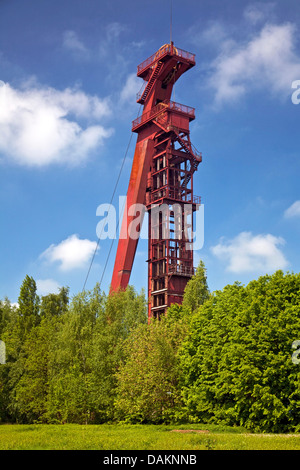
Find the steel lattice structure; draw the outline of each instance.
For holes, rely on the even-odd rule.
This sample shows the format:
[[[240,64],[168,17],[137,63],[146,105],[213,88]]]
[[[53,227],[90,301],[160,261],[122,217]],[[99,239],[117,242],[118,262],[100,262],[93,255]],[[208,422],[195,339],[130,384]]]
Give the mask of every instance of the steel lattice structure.
[[[154,54],[137,67],[137,76],[143,78],[145,82],[144,88],[137,96],[137,102],[143,104],[143,114],[132,123],[132,130],[138,134],[127,195],[127,207],[124,212],[111,285],[111,293],[128,286],[138,241],[138,237],[130,234],[130,229],[137,213],[131,213],[130,208],[139,204],[149,212],[148,255],[148,318],[160,317],[173,302],[181,303],[186,283],[194,273],[192,241],[193,225],[193,214],[200,202],[200,198],[193,195],[193,175],[202,159],[202,155],[195,149],[190,140],[189,124],[195,117],[195,109],[170,100],[173,86],[181,75],[195,65],[195,56],[174,46],[172,42],[163,46]]]

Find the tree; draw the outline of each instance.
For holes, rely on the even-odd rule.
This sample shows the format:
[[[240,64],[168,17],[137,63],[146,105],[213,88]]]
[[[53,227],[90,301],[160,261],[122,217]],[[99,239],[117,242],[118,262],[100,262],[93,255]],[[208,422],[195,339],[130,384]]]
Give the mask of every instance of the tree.
[[[42,318],[40,323],[31,329],[27,335],[22,347],[19,358],[14,365],[22,370],[22,372],[12,391],[10,409],[18,423],[26,423],[39,422],[43,423],[47,422],[47,405],[49,389],[49,370],[48,366],[50,350],[52,346],[56,328],[57,318],[48,316]],[[11,375],[14,369],[15,368],[11,368]]]
[[[70,303],[68,311],[66,311],[58,325],[55,340],[50,351],[49,362],[49,392],[47,408],[48,408],[48,421],[61,423],[70,422],[84,423],[88,422],[91,410],[91,390],[90,386],[91,380],[91,360],[93,336],[97,317],[104,308],[104,299],[100,291],[95,288],[93,292],[83,292],[75,295]]]
[[[139,295],[132,286],[128,286],[126,290],[114,294],[107,297],[105,305],[105,310],[103,315],[97,319],[93,344],[92,371],[93,369],[93,393],[96,413],[98,421],[103,422],[114,418],[114,402],[116,394],[117,381],[116,374],[124,359],[125,355],[124,344],[131,333],[140,325],[146,324],[147,320],[147,312],[145,295],[143,289]]]
[[[244,287],[238,283],[234,284],[214,293],[192,318],[189,334],[183,345],[180,355],[184,380],[183,387],[183,395],[189,421],[222,422],[231,425],[241,425],[255,431],[281,432],[299,430],[300,406],[300,376],[299,371],[291,359],[293,341],[300,338],[300,275],[285,274],[279,271],[271,276],[263,276]]]
[[[6,297],[5,300],[0,302],[0,340],[3,341],[4,345],[5,362],[7,362],[7,346],[6,348],[7,337],[6,333],[9,326],[12,315],[16,313],[15,307],[12,307],[9,300]],[[0,422],[5,422],[8,418],[8,413],[7,408],[9,403],[8,392],[8,373],[9,369],[7,364],[0,363]]]
[[[103,422],[113,418],[113,406],[116,383],[115,375],[123,356],[123,342],[136,325],[146,321],[145,297],[143,291],[139,296],[130,285],[126,290],[109,297],[105,296],[100,290],[99,285],[95,285],[94,291],[77,294],[71,301],[68,312],[64,317],[56,337],[55,347],[52,351],[50,359],[50,385],[48,407],[48,414],[50,422],[76,422],[80,423]]]
[[[167,317],[160,320],[152,320],[149,325],[141,325],[134,330],[126,342],[125,349],[125,360],[122,364],[117,374],[118,383],[117,388],[117,395],[115,403],[116,413],[119,419],[131,422],[146,422],[157,423],[176,420],[180,414],[181,403],[179,385],[179,373],[177,351],[187,330],[187,324],[184,320],[172,321]]]
[[[181,387],[182,379],[179,364],[178,354],[183,341],[187,334],[192,313],[209,298],[209,292],[207,284],[204,264],[201,260],[194,277],[187,284],[182,305],[172,304],[169,308],[165,317],[158,321],[151,321],[149,325],[142,325],[132,332],[125,344],[125,360],[122,364],[117,374],[118,381],[117,390],[117,396],[115,404],[117,416],[121,419],[134,422],[151,422],[155,423],[181,419],[183,403],[181,397]]]
[[[22,349],[25,341],[32,328],[37,325],[40,319],[38,313],[39,299],[36,293],[36,284],[33,278],[27,275],[21,285],[19,299],[18,298],[19,307],[10,309],[9,317],[1,334],[2,338],[6,345],[7,362],[3,371],[6,372],[2,376],[2,388],[3,392],[2,396],[5,396],[6,409],[5,413],[10,421],[18,420],[20,417],[18,413],[18,405],[15,398],[16,387],[24,372],[24,357],[22,353]]]
[[[47,422],[47,407],[49,379],[48,363],[50,350],[53,345],[57,327],[60,316],[66,312],[68,300],[68,289],[62,288],[59,294],[52,294],[41,298],[41,316],[39,312],[39,299],[36,294],[36,286],[35,281],[27,276],[21,286],[19,300],[21,306],[17,309],[11,309],[10,319],[7,323],[4,335],[7,346],[7,353],[6,376],[3,384],[6,398],[6,410],[11,421],[24,422]]]
[[[10,302],[8,298],[4,298],[6,299],[4,301],[0,301],[0,338],[1,340],[1,335],[2,333],[5,329],[10,317],[11,309],[12,308]]]
[[[69,305],[68,288],[62,288],[58,294],[50,294],[39,299],[36,293],[36,285],[34,279],[26,276],[21,288],[19,298],[20,306],[17,310],[8,304],[0,303],[1,337],[7,347],[7,363],[0,368],[0,420],[22,423],[41,422],[70,422],[85,423],[106,421],[114,417],[114,402],[116,383],[115,375],[124,356],[123,343],[134,328],[141,323],[147,322],[146,303],[144,292],[138,293],[131,287],[115,295],[107,297],[100,289],[98,284],[91,292],[83,292],[75,295]]]
[[[40,316],[42,317],[46,316],[59,317],[66,313],[69,301],[69,289],[65,287],[59,288],[59,293],[55,294],[51,293],[47,295],[42,297],[40,305]]]
[[[19,314],[22,325],[22,331],[25,336],[30,330],[33,326],[37,325],[40,319],[39,316],[39,298],[36,292],[37,288],[35,280],[27,274],[21,286],[18,300],[19,306]]]
[[[208,299],[210,294],[209,289],[207,283],[206,271],[205,266],[202,260],[201,260],[196,270],[195,274],[189,281],[186,286],[184,291],[183,306],[184,307],[188,308],[191,312],[195,312],[199,307],[201,305]]]
[[[26,289],[25,293],[31,292],[30,296],[24,296],[26,300],[22,306],[23,317],[22,322],[23,327],[27,330],[27,334],[23,336],[22,343],[15,362],[11,363],[9,376],[10,382],[13,386],[10,393],[11,398],[9,408],[14,418],[19,422],[47,422],[47,406],[49,390],[49,358],[51,349],[55,347],[56,332],[61,318],[67,311],[68,301],[68,289],[62,288],[58,294],[52,294],[42,297],[40,305],[40,313],[38,321],[30,312],[35,300],[34,291],[34,284],[30,278],[30,289]],[[31,318],[33,321],[26,321]]]

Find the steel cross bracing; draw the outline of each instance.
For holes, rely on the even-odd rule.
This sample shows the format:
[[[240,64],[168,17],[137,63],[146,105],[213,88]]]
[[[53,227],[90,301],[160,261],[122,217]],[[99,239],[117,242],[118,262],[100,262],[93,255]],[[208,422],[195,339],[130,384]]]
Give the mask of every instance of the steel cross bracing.
[[[193,214],[200,202],[200,198],[193,195],[193,175],[202,160],[202,156],[191,143],[190,138],[189,124],[195,117],[195,109],[170,100],[173,86],[181,75],[195,65],[195,56],[174,46],[172,42],[163,46],[154,54],[138,66],[137,75],[145,80],[145,85],[141,93],[137,94],[137,102],[144,105],[143,114],[132,123],[132,130],[138,134],[127,194],[127,202],[124,212],[111,284],[111,293],[127,287],[129,281],[138,242],[138,237],[130,235],[129,230],[137,214],[130,211],[131,206],[138,204],[145,206],[149,215],[148,252],[148,314],[149,318],[162,316],[173,302],[181,303],[186,283],[194,273],[192,241],[193,225]]]

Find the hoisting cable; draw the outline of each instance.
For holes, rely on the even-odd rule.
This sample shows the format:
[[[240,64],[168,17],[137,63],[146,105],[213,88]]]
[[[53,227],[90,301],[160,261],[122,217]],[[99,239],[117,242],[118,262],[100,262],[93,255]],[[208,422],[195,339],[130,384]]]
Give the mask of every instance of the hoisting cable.
[[[110,255],[114,242],[115,238],[113,238],[111,242],[110,248],[107,256],[105,264],[100,281],[99,286],[100,289],[102,282],[106,269]],[[119,225],[120,218],[119,216],[116,226],[116,231],[115,235],[117,234]],[[124,201],[123,207],[121,212],[122,214],[125,206],[126,201]]]
[[[123,169],[127,156],[131,143],[132,138],[133,136],[133,132],[131,132],[130,138],[125,152],[119,172],[115,185],[111,198],[109,208],[111,207],[120,178]],[[104,228],[104,223],[99,237],[98,238],[96,246],[91,260],[87,274],[85,280],[82,290],[83,293],[91,270],[91,268],[97,251],[99,246],[100,241]],[[110,254],[112,247],[113,243],[112,243],[109,251],[106,260],[103,272],[101,277],[100,286],[104,275]],[[140,105],[140,106],[137,117],[138,119],[141,109],[142,105]],[[118,221],[116,231],[117,232],[119,224],[119,219]],[[108,213],[107,216],[109,214],[109,210],[108,209]]]

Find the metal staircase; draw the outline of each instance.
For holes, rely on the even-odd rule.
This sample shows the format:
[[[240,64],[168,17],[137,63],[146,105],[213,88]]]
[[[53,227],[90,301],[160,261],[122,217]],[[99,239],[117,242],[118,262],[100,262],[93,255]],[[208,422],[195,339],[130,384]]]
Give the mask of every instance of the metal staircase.
[[[158,75],[163,65],[163,63],[162,61],[158,61],[158,62],[152,73],[148,82],[143,92],[139,95],[137,95],[137,103],[144,104],[147,97],[153,87],[153,86]]]

